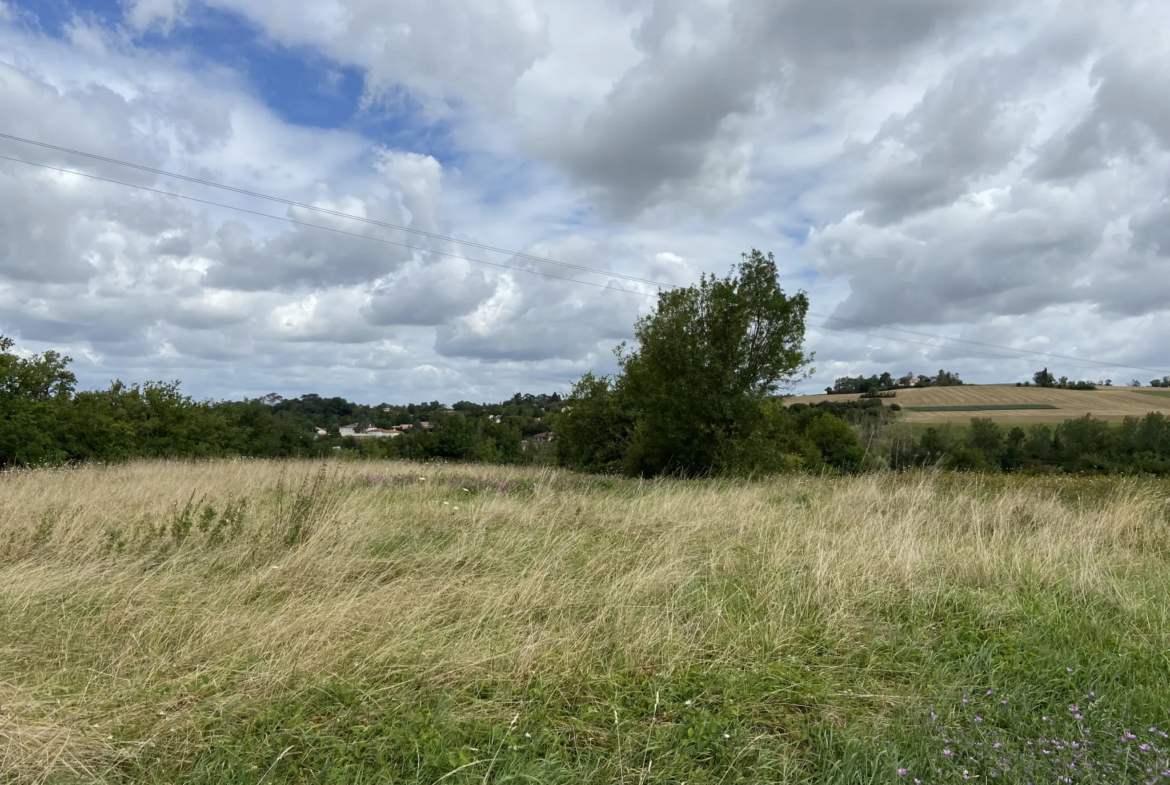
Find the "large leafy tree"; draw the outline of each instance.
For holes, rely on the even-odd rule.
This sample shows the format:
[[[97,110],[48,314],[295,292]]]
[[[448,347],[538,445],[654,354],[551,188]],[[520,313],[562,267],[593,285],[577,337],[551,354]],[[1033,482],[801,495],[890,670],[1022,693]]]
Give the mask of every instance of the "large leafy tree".
[[[561,450],[580,466],[612,464],[616,447],[614,440],[628,430],[623,461],[625,469],[632,474],[706,474],[725,470],[744,445],[769,428],[774,409],[763,405],[777,390],[803,376],[811,358],[802,351],[808,302],[803,292],[788,296],[779,285],[774,257],[754,250],[725,278],[703,276],[697,285],[661,293],[654,312],[635,323],[636,349],[618,348],[621,373],[611,384],[589,376],[579,384],[561,426]],[[600,429],[596,419],[602,414],[623,427]],[[588,433],[594,433],[593,444],[579,443]],[[574,428],[574,420],[591,420]]]

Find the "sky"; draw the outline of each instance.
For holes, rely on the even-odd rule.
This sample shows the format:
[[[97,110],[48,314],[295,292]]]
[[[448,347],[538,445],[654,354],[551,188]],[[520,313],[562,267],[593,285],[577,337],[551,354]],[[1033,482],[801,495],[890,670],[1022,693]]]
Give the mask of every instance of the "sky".
[[[369,402],[502,400],[517,392],[566,392],[585,371],[614,372],[613,349],[654,306],[654,282],[686,286],[704,273],[725,274],[753,247],[775,255],[785,291],[807,290],[812,304],[806,339],[817,372],[794,391],[816,391],[843,375],[957,370],[968,383],[1016,382],[1047,365],[1057,376],[1146,383],[1170,370],[1170,2],[1149,0],[241,0],[0,0],[0,133],[149,167],[153,172],[0,137],[0,329],[28,353],[54,349],[70,354],[82,388],[123,381],[179,379],[190,396],[219,399],[315,393]],[[207,180],[283,201],[209,187],[173,175]]]

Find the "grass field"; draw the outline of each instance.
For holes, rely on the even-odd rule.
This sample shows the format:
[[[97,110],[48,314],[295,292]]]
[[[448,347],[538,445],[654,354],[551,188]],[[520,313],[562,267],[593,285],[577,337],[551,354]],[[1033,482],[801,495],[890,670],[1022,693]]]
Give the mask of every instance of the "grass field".
[[[1170,397],[1162,396],[1149,389],[1112,387],[1088,391],[1065,390],[1009,385],[963,385],[965,386],[898,390],[895,398],[882,400],[885,405],[898,404],[905,410],[903,418],[910,422],[942,423],[968,421],[972,409],[959,407],[980,407],[995,421],[1012,424],[1033,423],[1057,423],[1089,414],[1103,420],[1117,422],[1128,416],[1140,417],[1152,411],[1159,411],[1170,416]],[[822,395],[789,397],[786,404],[857,400],[859,395]]]
[[[952,782],[970,776],[1002,782],[1164,782],[1170,685],[1170,486],[1162,482],[893,474],[850,478],[785,477],[766,481],[631,481],[499,468],[348,463],[336,465],[239,461],[201,464],[151,463],[0,475],[0,781],[7,783],[485,783],[831,783]]]

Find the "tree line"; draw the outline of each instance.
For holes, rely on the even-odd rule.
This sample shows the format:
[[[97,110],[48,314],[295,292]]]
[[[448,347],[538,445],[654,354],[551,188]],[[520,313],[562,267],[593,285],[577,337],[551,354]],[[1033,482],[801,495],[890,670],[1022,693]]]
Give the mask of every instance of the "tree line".
[[[703,276],[698,284],[660,293],[655,310],[635,323],[636,346],[617,346],[617,374],[584,374],[569,396],[518,394],[500,403],[361,404],[313,395],[287,399],[275,393],[245,401],[197,401],[181,392],[178,382],[113,383],[103,390],[79,391],[67,358],[55,352],[18,355],[11,340],[0,336],[0,467],[148,458],[281,457],[341,456],[514,463],[553,462],[575,470],[642,476],[761,475],[799,470],[848,473],[930,466],[972,471],[1167,472],[1170,461],[1170,426],[1160,413],[1126,420],[1117,427],[1088,417],[1057,425],[1005,430],[990,420],[975,418],[968,428],[913,428],[879,400],[829,401],[813,406],[784,404],[783,391],[815,372],[803,346],[808,299],[804,291],[789,295],[780,287],[774,257],[752,250],[726,277]],[[891,375],[838,379],[833,391],[877,392],[902,385],[962,385],[959,374],[942,370],[935,376]],[[357,440],[339,435],[342,424],[403,429],[402,436]],[[1044,387],[1079,386],[1042,370],[1033,380]],[[555,442],[531,438],[552,432]]]
[[[936,376],[918,375],[911,372],[897,378],[888,372],[878,375],[851,377],[842,377],[835,379],[833,387],[825,387],[826,394],[864,394],[902,389],[934,387],[960,386],[964,384],[959,374],[940,369]]]
[[[275,394],[244,401],[198,401],[183,393],[178,382],[111,383],[106,389],[79,391],[69,358],[51,350],[42,354],[17,354],[13,340],[0,335],[0,467],[52,466],[66,463],[113,462],[142,458],[212,458],[235,457],[278,458],[346,455],[523,463],[547,458],[548,449],[525,449],[524,439],[549,428],[549,421],[563,405],[560,394],[520,394],[497,404],[456,403],[449,409],[439,402],[363,405],[338,397],[327,398],[312,394],[287,399]],[[359,442],[339,436],[340,425],[387,427],[413,425],[402,437]],[[324,438],[317,437],[317,428],[327,431]]]

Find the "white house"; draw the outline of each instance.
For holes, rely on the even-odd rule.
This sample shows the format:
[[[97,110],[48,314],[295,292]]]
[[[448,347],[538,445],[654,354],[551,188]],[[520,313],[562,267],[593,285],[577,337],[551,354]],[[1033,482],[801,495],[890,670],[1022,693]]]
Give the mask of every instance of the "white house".
[[[316,426],[315,430],[317,438],[321,438],[326,437],[328,433],[325,428],[317,427]]]
[[[340,426],[339,430],[341,437],[357,435],[357,430],[360,426],[359,422],[353,424]]]

